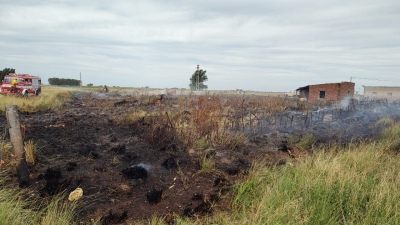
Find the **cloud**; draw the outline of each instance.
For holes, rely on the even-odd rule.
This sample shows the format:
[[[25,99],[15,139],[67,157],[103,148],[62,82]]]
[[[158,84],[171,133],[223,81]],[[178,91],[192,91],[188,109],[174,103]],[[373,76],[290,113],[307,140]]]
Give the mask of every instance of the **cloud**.
[[[210,89],[237,89],[275,91],[289,91],[308,84],[317,83],[338,82],[355,77],[373,79],[383,77],[387,80],[396,81],[400,65],[400,2],[395,0],[371,1],[336,1],[330,0],[317,2],[309,0],[260,1],[256,0],[242,1],[185,1],[181,0],[163,1],[91,1],[85,0],[77,2],[65,1],[3,1],[0,11],[0,51],[6,53],[0,55],[0,66],[17,68],[17,72],[35,74],[45,77],[60,77],[77,78],[81,72],[85,83],[106,84],[119,86],[188,87],[189,79],[198,64],[207,71],[209,79],[207,83]],[[354,79],[358,85],[373,83],[377,85],[388,84],[381,81]]]

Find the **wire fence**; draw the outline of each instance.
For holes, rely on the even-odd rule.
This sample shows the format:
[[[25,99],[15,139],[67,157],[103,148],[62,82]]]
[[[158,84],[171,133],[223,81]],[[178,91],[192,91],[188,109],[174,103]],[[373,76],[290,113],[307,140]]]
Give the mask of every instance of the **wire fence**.
[[[374,100],[366,100],[360,101],[354,100],[350,100],[348,104],[344,107],[339,104],[333,104],[330,106],[323,108],[319,108],[315,110],[299,111],[288,111],[272,114],[263,109],[257,110],[249,110],[243,109],[241,114],[234,116],[227,116],[226,129],[235,132],[243,132],[246,134],[260,134],[275,131],[288,131],[292,129],[305,128],[323,123],[332,122],[353,116],[357,113],[380,113],[384,111],[395,109],[400,109],[400,101]]]

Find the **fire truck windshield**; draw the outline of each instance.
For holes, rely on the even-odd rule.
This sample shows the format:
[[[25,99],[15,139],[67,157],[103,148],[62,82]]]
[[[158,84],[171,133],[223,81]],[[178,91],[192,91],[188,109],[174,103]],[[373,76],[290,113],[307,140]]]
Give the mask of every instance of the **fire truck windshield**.
[[[4,80],[4,82],[12,82],[12,78],[10,77],[5,77]]]

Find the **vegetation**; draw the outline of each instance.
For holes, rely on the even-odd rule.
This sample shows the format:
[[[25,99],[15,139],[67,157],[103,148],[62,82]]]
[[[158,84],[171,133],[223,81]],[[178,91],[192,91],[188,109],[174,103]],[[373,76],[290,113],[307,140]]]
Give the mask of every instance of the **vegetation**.
[[[55,108],[60,108],[64,102],[68,100],[70,96],[70,92],[67,90],[59,89],[48,87],[42,87],[42,93],[38,96],[30,96],[26,97],[18,96],[6,96],[0,95],[0,112],[5,111],[5,105],[17,105],[20,111],[29,112],[43,111]]]
[[[36,145],[32,142],[34,141],[30,140],[24,143],[24,145],[25,155],[27,163],[31,165],[34,165],[36,160]]]
[[[221,212],[211,217],[193,221],[185,218],[178,218],[175,224],[400,224],[400,214],[398,210],[400,206],[400,193],[398,189],[400,182],[400,156],[395,152],[390,150],[391,142],[398,138],[400,133],[400,125],[398,124],[387,129],[381,139],[369,143],[351,144],[344,148],[336,147],[321,149],[314,154],[298,161],[292,161],[282,166],[277,166],[271,169],[266,168],[264,163],[255,164],[247,178],[235,185],[235,193],[232,199],[232,208],[230,213]],[[162,224],[161,220],[154,218],[150,224]]]
[[[49,78],[48,81],[50,85],[61,85],[76,86],[80,86],[81,84],[80,80],[73,79],[57,78]]]
[[[204,82],[208,80],[206,73],[206,70],[204,70],[197,68],[197,69],[193,74],[190,79],[190,83],[189,86],[191,90],[204,90],[208,89],[208,86],[203,84],[205,83]]]
[[[298,141],[297,146],[303,149],[315,148],[311,155],[298,159],[289,159],[285,165],[266,167],[263,161],[255,163],[247,176],[234,185],[233,192],[229,199],[231,204],[228,212],[218,212],[208,218],[182,218],[175,215],[175,224],[400,224],[400,192],[398,188],[400,184],[400,140],[400,125],[394,119],[383,118],[374,125],[386,128],[376,140],[361,143],[318,148],[314,146],[315,138],[312,134],[306,135]],[[176,109],[168,112],[149,112],[136,110],[115,118],[115,122],[129,126],[140,126],[142,138],[154,145],[161,145],[178,142],[187,148],[192,148],[202,153],[199,162],[201,171],[206,173],[214,170],[213,162],[207,156],[207,149],[216,147],[234,150],[239,149],[246,139],[242,134],[233,131],[252,123],[251,118],[234,113],[245,109],[249,111],[263,106],[269,108],[264,113],[270,116],[285,109],[285,107],[296,107],[296,102],[290,102],[281,99],[255,100],[244,101],[239,98],[233,98],[224,103],[219,96],[202,97],[190,99],[179,99],[179,104],[172,105]],[[0,176],[0,224],[56,224],[74,224],[74,213],[75,205],[65,201],[65,196],[61,195],[55,197],[44,204],[38,204],[35,198],[4,185],[4,176]],[[16,97],[0,97],[0,108],[4,109],[3,103],[11,99],[23,110],[36,111],[60,106],[69,96],[68,91],[62,91],[49,88],[45,88],[41,94],[52,100],[34,103],[43,96],[25,99]],[[0,153],[5,161],[11,147],[9,143],[0,140]],[[155,217],[144,224],[164,224],[164,218]],[[29,142],[25,145],[35,150],[34,144]],[[233,123],[241,120],[239,124]]]
[[[297,146],[303,150],[307,150],[311,149],[316,142],[316,138],[313,134],[309,133],[305,135],[297,144]]]
[[[185,149],[192,148],[202,151],[209,147],[235,150],[239,149],[246,142],[246,137],[242,134],[241,130],[237,132],[231,128],[239,129],[236,125],[237,117],[226,116],[231,106],[225,106],[221,97],[217,96],[207,97],[202,96],[198,98],[192,98],[188,101],[187,99],[179,99],[177,104],[172,104],[175,109],[168,112],[147,112],[140,110],[134,110],[114,118],[115,122],[121,125],[130,126],[136,126],[143,131],[139,133],[143,139],[154,146],[162,147],[172,143],[177,143]],[[184,110],[189,107],[192,110]]]
[[[0,72],[0,84],[3,80],[4,76],[9,74],[10,73],[15,73],[15,69],[11,68],[6,68],[1,71]]]
[[[30,224],[34,225],[38,224],[43,225],[62,225],[73,224],[74,212],[76,205],[65,201],[65,196],[61,195],[53,197],[48,203],[40,205],[37,204],[39,199],[35,199],[35,197],[28,198],[24,198],[27,194],[9,187],[3,187],[0,190],[0,224],[3,225],[9,224],[18,225],[23,225]],[[0,176],[0,182],[3,180]],[[35,205],[38,207],[31,207]]]

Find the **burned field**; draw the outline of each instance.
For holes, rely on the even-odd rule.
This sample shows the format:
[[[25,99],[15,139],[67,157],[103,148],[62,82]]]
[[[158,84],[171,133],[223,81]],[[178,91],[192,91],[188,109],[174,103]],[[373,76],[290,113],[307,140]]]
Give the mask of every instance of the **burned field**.
[[[310,153],[313,145],[322,144],[338,144],[345,145],[353,141],[363,140],[374,137],[382,127],[372,125],[383,116],[398,116],[398,105],[381,101],[358,103],[351,102],[344,107],[338,108],[324,105],[322,110],[294,99],[223,96],[123,96],[118,94],[74,93],[71,99],[60,109],[43,112],[20,114],[21,124],[25,125],[25,140],[33,140],[38,147],[35,164],[29,166],[31,177],[30,189],[42,198],[48,198],[56,194],[64,192],[68,193],[79,187],[83,190],[83,197],[79,200],[77,221],[86,222],[100,218],[103,224],[113,224],[148,219],[154,215],[164,216],[167,222],[173,222],[173,214],[190,217],[209,215],[217,211],[226,209],[229,205],[229,197],[233,192],[233,185],[237,179],[243,178],[255,160],[263,160],[268,165],[284,164],[288,158],[295,159]],[[306,146],[298,145],[307,134],[312,134],[314,139]],[[0,122],[5,125],[5,116],[1,115]]]

